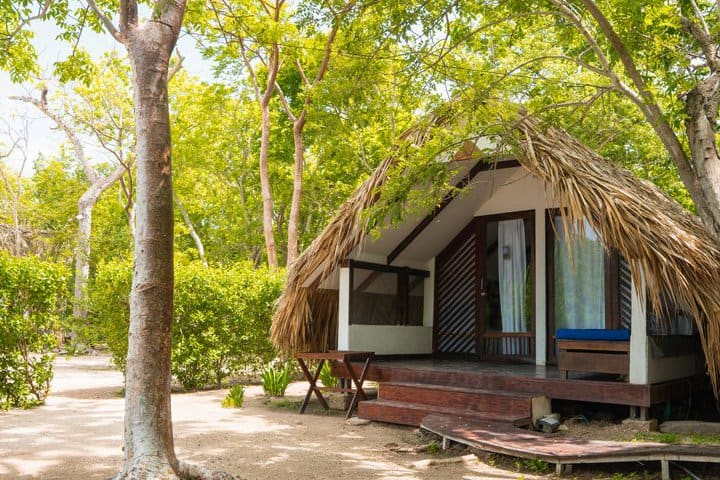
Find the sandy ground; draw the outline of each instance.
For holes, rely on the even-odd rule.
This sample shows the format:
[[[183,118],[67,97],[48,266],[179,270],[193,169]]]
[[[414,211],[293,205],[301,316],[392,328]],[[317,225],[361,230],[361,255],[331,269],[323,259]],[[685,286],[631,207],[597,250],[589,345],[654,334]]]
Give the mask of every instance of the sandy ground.
[[[246,389],[244,408],[227,410],[219,406],[226,390],[172,395],[172,405],[177,454],[183,459],[252,479],[358,479],[367,480],[480,479],[541,478],[496,468],[481,461],[442,464],[422,467],[415,465],[417,461],[467,455],[468,451],[458,451],[436,455],[392,452],[388,446],[410,446],[425,442],[412,429],[374,423],[356,426],[346,424],[341,414],[297,414],[295,410],[267,406],[260,386]],[[57,358],[52,393],[44,406],[31,410],[0,413],[0,479],[42,479],[53,480],[108,479],[121,467],[123,400],[120,396],[122,375],[112,368],[106,356]],[[306,384],[291,384],[288,394],[296,397],[304,394]]]

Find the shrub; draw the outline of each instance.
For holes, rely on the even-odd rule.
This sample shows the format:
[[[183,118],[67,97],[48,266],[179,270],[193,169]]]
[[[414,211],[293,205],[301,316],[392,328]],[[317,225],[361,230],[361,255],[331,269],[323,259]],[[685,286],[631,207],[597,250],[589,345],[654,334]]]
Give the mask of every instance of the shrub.
[[[61,266],[41,261],[33,257],[15,258],[0,252],[0,410],[18,407],[27,408],[43,403],[48,393],[53,374],[52,370],[54,357],[49,350],[57,344],[54,329],[58,323],[61,304],[65,299],[66,272]]]
[[[228,393],[221,403],[224,408],[238,408],[242,407],[244,398],[244,387],[239,384],[233,386],[229,389]]]
[[[282,291],[282,275],[267,269],[254,269],[250,263],[242,263],[228,268],[206,267],[197,261],[176,266],[172,363],[172,373],[185,389],[193,390],[212,385],[219,387],[223,381],[249,365],[260,365],[274,356],[274,350],[268,337],[273,305]],[[127,347],[131,267],[129,261],[102,265],[99,269],[91,293],[91,312],[109,346],[116,366],[124,369]]]
[[[287,363],[280,365],[268,365],[263,371],[261,376],[263,388],[266,395],[274,397],[283,397],[288,386],[292,382],[293,370],[292,364]]]
[[[319,376],[320,381],[322,382],[323,386],[327,387],[334,388],[339,386],[339,379],[332,374],[332,368],[330,362],[325,362]]]

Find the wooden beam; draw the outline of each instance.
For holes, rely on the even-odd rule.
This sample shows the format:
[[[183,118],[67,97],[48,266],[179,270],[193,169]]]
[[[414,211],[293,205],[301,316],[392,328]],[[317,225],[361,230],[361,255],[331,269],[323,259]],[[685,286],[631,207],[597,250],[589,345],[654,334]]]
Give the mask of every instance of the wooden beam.
[[[470,169],[466,175],[456,184],[454,189],[446,194],[441,203],[434,208],[432,212],[425,217],[398,245],[387,257],[387,264],[390,265],[420,234],[451,202],[458,194],[460,190],[464,189],[480,172],[497,169],[513,168],[521,166],[517,160],[504,160],[492,162],[485,159],[481,159]]]
[[[429,277],[429,271],[410,268],[378,264],[350,259],[346,261],[347,266],[354,268],[364,269],[388,273],[398,273],[406,271],[408,274],[425,278]]]

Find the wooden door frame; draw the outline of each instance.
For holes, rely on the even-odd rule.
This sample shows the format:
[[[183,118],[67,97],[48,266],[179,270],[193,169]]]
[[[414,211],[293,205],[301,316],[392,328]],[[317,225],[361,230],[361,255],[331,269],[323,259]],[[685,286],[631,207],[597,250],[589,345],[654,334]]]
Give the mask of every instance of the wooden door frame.
[[[528,220],[531,251],[529,261],[530,265],[531,291],[530,332],[532,340],[530,340],[532,361],[534,362],[535,341],[536,335],[535,320],[536,314],[535,309],[536,291],[535,287],[536,249],[535,226],[535,210],[521,210],[523,211],[507,212],[498,214],[484,215],[474,217],[476,237],[476,264],[475,268],[476,284],[476,352],[479,358],[486,359],[506,360],[510,359],[519,360],[515,357],[505,356],[488,356],[483,353],[483,341],[486,329],[486,295],[482,295],[482,290],[486,286],[485,271],[487,244],[487,226],[488,222],[518,219]]]

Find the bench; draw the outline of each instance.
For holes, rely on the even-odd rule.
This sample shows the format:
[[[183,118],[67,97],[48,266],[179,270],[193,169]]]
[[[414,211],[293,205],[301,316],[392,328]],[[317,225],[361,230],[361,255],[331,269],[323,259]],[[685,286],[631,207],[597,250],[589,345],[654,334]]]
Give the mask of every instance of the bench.
[[[556,333],[558,352],[557,362],[561,378],[566,380],[569,371],[629,375],[630,332],[625,330],[575,329],[559,329]]]

